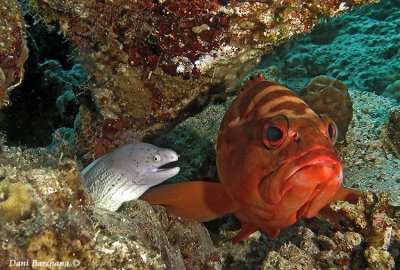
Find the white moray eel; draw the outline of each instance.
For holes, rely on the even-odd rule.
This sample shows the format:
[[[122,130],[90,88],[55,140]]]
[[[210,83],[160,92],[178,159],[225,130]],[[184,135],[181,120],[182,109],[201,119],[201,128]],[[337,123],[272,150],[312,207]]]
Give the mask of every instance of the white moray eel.
[[[83,169],[81,173],[85,181],[85,184],[96,206],[112,211],[116,211],[120,207],[123,202],[137,199],[148,189],[178,174],[180,169],[179,167],[167,168],[163,169],[158,167],[178,160],[178,155],[173,150],[162,148],[146,143],[131,143],[122,146],[97,159]]]

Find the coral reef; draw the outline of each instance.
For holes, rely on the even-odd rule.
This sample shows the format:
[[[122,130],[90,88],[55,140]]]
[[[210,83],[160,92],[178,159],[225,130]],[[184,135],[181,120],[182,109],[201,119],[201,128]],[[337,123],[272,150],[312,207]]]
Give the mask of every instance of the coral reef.
[[[346,227],[352,230],[357,231],[363,234],[365,242],[368,244],[368,248],[364,250],[364,255],[369,264],[369,269],[390,269],[394,268],[394,260],[388,251],[391,246],[399,247],[400,235],[400,224],[399,215],[395,212],[393,207],[389,205],[389,194],[385,193],[381,193],[378,199],[375,199],[373,194],[369,192],[364,192],[358,203],[354,205],[347,202],[333,202],[329,207],[338,212],[346,218],[347,224],[343,224],[337,223],[340,228]]]
[[[86,269],[100,268],[107,269],[114,268],[125,269],[138,268],[161,269],[219,269],[224,266],[229,269],[258,268],[263,263],[266,269],[271,265],[277,265],[271,259],[280,260],[281,256],[290,262],[290,258],[283,256],[281,251],[286,250],[286,254],[294,254],[294,249],[304,255],[301,260],[302,266],[313,265],[329,266],[355,264],[368,266],[362,245],[368,237],[367,231],[358,231],[352,232],[336,225],[332,226],[330,234],[326,233],[320,236],[322,228],[329,226],[324,222],[314,218],[306,224],[302,221],[282,231],[281,235],[274,239],[268,239],[264,233],[258,232],[242,243],[234,245],[229,241],[239,228],[233,217],[229,216],[209,223],[207,231],[202,224],[186,224],[168,216],[163,207],[152,207],[140,200],[125,203],[120,211],[113,213],[93,207],[79,174],[80,167],[73,161],[64,157],[62,153],[74,156],[69,151],[70,130],[60,130],[54,133],[54,139],[57,143],[52,146],[50,153],[43,149],[28,149],[24,151],[18,148],[4,146],[0,159],[2,174],[2,181],[8,181],[12,178],[31,187],[31,195],[36,203],[36,208],[32,209],[28,218],[19,222],[0,223],[0,239],[8,239],[0,248],[0,265],[10,265],[10,259],[22,263],[27,261],[32,268],[40,268],[32,265],[35,260],[42,263],[41,269],[52,269],[51,264],[77,264]],[[227,105],[222,103],[210,107],[202,113],[183,122],[173,133],[175,137],[160,139],[174,148],[185,149],[192,155],[185,154],[188,161],[201,154],[188,147],[188,140],[184,138],[184,132],[189,137],[195,134],[199,142],[209,140],[207,148],[210,156],[214,150],[216,132],[205,128],[210,125],[216,129]],[[197,157],[200,161],[191,163],[204,176],[212,177],[212,166],[204,158],[203,165],[199,165],[203,157]],[[192,179],[196,174],[195,168],[185,174]],[[314,249],[316,238],[320,251]],[[363,239],[361,244],[355,241]],[[182,139],[173,141],[177,137]],[[368,252],[374,251],[371,247]]]
[[[76,64],[69,70],[64,70],[59,62],[54,60],[47,60],[39,64],[38,69],[44,75],[40,86],[54,93],[57,97],[55,104],[57,113],[63,122],[64,126],[71,126],[75,119],[73,116],[77,113],[79,107],[77,98],[73,91],[74,87],[79,86],[83,82],[87,75],[81,64]]]
[[[56,156],[61,156],[72,159],[76,156],[76,152],[74,144],[74,130],[71,128],[60,128],[56,130],[55,130],[52,135],[52,143],[47,146],[46,148],[51,155]]]
[[[132,209],[126,210],[125,215],[100,212],[96,209],[91,209],[91,200],[83,184],[79,173],[80,169],[74,161],[49,155],[45,149],[25,150],[4,146],[3,152],[0,156],[1,170],[1,183],[2,187],[13,181],[19,180],[17,185],[30,186],[30,193],[37,207],[31,210],[24,220],[18,222],[0,223],[0,238],[3,243],[0,248],[0,265],[4,266],[18,263],[22,266],[29,266],[34,269],[52,269],[55,264],[63,264],[70,267],[76,264],[87,269],[103,268],[135,269],[139,268],[154,269],[164,268],[165,264],[169,262],[172,268],[183,269],[183,260],[176,253],[177,249],[172,247],[165,235],[160,228],[158,217],[148,204],[139,201],[133,204]],[[151,248],[149,237],[154,241],[155,245],[164,249],[156,252]],[[27,261],[28,265],[21,265]],[[143,211],[137,209],[147,209]],[[157,255],[163,253],[163,256]]]
[[[382,193],[380,199],[374,199],[372,193],[365,192],[356,205],[340,201],[334,201],[330,207],[344,216],[337,220],[332,220],[330,226],[325,226],[309,223],[307,227],[299,227],[297,235],[297,241],[281,246],[279,250],[269,252],[263,263],[262,269],[368,269],[393,269],[395,265],[393,256],[397,256],[395,251],[399,248],[400,221],[398,215],[394,214],[392,207],[388,205],[388,196]]]
[[[108,125],[112,125],[112,136],[121,143],[132,142],[126,139],[132,133],[138,133],[139,138],[155,130],[162,130],[169,121],[176,118],[202,94],[218,91],[231,90],[258,62],[263,53],[271,51],[272,46],[283,42],[310,29],[324,16],[332,17],[359,5],[374,2],[373,0],[361,1],[350,1],[345,4],[339,1],[310,1],[305,3],[274,1],[263,2],[181,1],[124,1],[101,3],[97,1],[66,1],[63,6],[58,3],[40,0],[32,0],[29,5],[38,11],[44,22],[58,22],[61,32],[76,45],[80,57],[92,79],[87,86],[94,99],[95,105],[82,110],[78,117],[85,119],[91,118],[91,122],[80,126],[90,130],[79,129],[77,136],[81,155],[88,152],[92,159],[120,145],[114,142],[110,143],[101,132],[109,132]],[[90,117],[83,114],[90,113]]]
[[[255,269],[259,268],[296,269],[334,268],[355,269],[381,269],[393,267],[393,260],[399,265],[398,217],[386,203],[387,196],[371,203],[371,196],[366,196],[359,205],[337,204],[348,213],[354,213],[362,219],[343,218],[332,225],[317,219],[306,221],[301,220],[292,226],[283,230],[278,238],[268,239],[264,233],[258,231],[241,243],[232,246],[230,240],[239,230],[238,220],[231,216],[208,222],[206,230],[202,224],[187,224],[169,217],[161,207],[151,207],[143,201],[134,201],[124,204],[120,212],[112,213],[94,208],[78,173],[82,167],[72,160],[76,157],[72,142],[73,129],[61,128],[52,133],[53,144],[46,149],[23,149],[5,146],[0,133],[0,186],[16,183],[27,188],[34,204],[22,219],[0,222],[0,266],[27,262],[31,268],[54,269],[50,264],[78,264],[85,269]],[[398,60],[396,47],[397,37],[389,26],[395,24],[399,13],[388,4],[395,1],[382,1],[381,8],[372,8],[362,16],[357,11],[315,30],[310,49],[303,40],[312,40],[309,36],[302,38],[289,50],[277,54],[287,66],[282,70],[280,60],[273,61],[275,66],[265,69],[276,75],[280,73],[288,88],[299,89],[313,77],[325,73],[338,78],[348,86],[353,100],[354,116],[346,136],[348,144],[339,149],[344,164],[344,185],[358,189],[389,190],[393,193],[389,200],[400,205],[400,161],[389,151],[383,151],[384,139],[378,135],[383,123],[388,122],[388,108],[400,109],[393,99],[388,99],[371,93],[354,91],[354,88],[379,93],[396,80],[385,79],[390,65]],[[118,97],[107,107],[125,100],[119,98],[119,84],[128,84],[134,69],[148,70],[134,77],[155,83],[139,89],[128,88],[143,95],[144,111],[150,106],[157,112],[166,112],[169,105],[164,103],[164,95],[171,97],[171,88],[161,88],[169,82],[178,89],[182,83],[182,94],[208,78],[211,86],[212,66],[203,66],[205,74],[197,74],[194,66],[189,75],[200,77],[187,79],[181,74],[190,71],[190,63],[183,57],[177,57],[170,72],[167,67],[165,57],[151,73],[151,57],[142,50],[138,56],[146,57],[145,61],[137,61],[138,67],[131,67],[127,60],[120,61],[127,74],[102,53],[108,49],[100,39],[92,39],[91,33],[82,31],[86,26],[79,25],[81,20],[95,20],[106,31],[111,22],[99,17],[87,18],[85,11],[92,1],[74,7],[69,0],[62,6],[53,1],[41,1],[42,6],[50,5],[61,24],[60,32],[73,39],[87,65],[93,65],[96,74],[86,87],[75,91],[79,98],[100,87],[98,82],[105,82],[103,91],[97,90],[96,95],[105,97],[101,101],[108,102],[110,98]],[[219,123],[230,101],[213,104],[202,113],[186,120],[169,134],[155,139],[157,145],[172,148],[178,152],[186,166],[174,181],[216,179],[214,144]],[[147,118],[147,122],[136,125],[131,118],[107,119],[98,113],[92,103],[85,103],[75,125],[81,129],[77,134],[82,141],[80,155],[87,155],[83,161],[89,161],[120,144],[141,138],[146,133],[163,126],[156,113]],[[67,112],[77,101],[68,91],[50,111],[48,106],[40,108],[40,112]],[[221,74],[232,77],[225,80],[239,81],[241,72],[227,65],[226,70],[216,70],[215,83],[222,83]],[[192,26],[193,35],[204,35],[216,25],[207,23]],[[364,45],[365,50],[343,49],[342,45],[351,45],[358,33],[362,38],[357,43]],[[94,44],[99,51],[97,58],[92,58],[93,49],[80,47],[78,39]],[[238,30],[249,35],[256,31],[251,23],[243,23]],[[80,14],[66,21],[63,11],[75,8]],[[34,128],[18,124],[30,132],[55,129],[41,126]],[[336,36],[318,37],[324,28],[334,30]],[[97,4],[106,9],[125,1],[109,2]],[[207,103],[208,95],[204,94],[197,102],[202,106]],[[154,45],[153,35],[149,31],[148,38],[140,40]],[[277,22],[286,19],[287,10],[282,8],[282,17],[276,16]],[[18,142],[22,134],[16,133],[7,135]],[[113,78],[114,71],[120,79],[100,80],[101,76]],[[103,73],[96,61],[104,57]],[[93,138],[95,142],[87,153],[88,141]],[[289,72],[305,78],[287,78]],[[385,41],[386,33],[394,43],[390,45]],[[41,266],[32,266],[34,260],[42,262]],[[158,7],[167,1],[151,2]],[[237,5],[250,6],[251,2],[241,2]],[[334,1],[326,1],[326,5],[336,5]],[[60,92],[49,104],[55,104]],[[192,99],[193,90],[184,102]],[[125,93],[127,100],[135,96]],[[397,66],[390,67],[396,75]],[[44,19],[52,17],[42,13]],[[183,118],[191,114],[184,111]],[[52,82],[53,74],[47,73]],[[303,54],[297,55],[299,47]],[[67,86],[61,82],[54,85]],[[63,71],[72,68],[63,66]],[[367,224],[364,228],[356,224]],[[2,125],[5,117],[1,114]],[[213,60],[205,56],[203,60]],[[292,57],[290,62],[285,55]],[[57,65],[48,64],[55,69]]]
[[[230,240],[240,227],[232,215],[207,223],[208,230],[200,223],[186,224],[179,220],[169,217],[164,208],[157,206],[149,206],[146,202],[138,200],[125,203],[118,212],[110,212],[94,207],[83,185],[79,172],[80,168],[73,160],[64,158],[60,153],[64,146],[60,144],[53,146],[51,154],[44,149],[26,149],[4,146],[3,151],[0,155],[0,165],[1,184],[14,181],[29,187],[31,198],[36,203],[24,220],[0,223],[0,265],[26,266],[35,269],[52,269],[56,266],[72,267],[77,266],[87,269],[220,269],[243,269],[244,267],[268,269],[273,266],[279,269],[288,269],[287,266],[300,267],[292,269],[313,269],[316,265],[322,268],[337,267],[360,269],[366,268],[377,269],[384,266],[390,268],[393,264],[393,255],[398,247],[398,218],[392,208],[387,205],[387,197],[383,196],[378,201],[372,200],[370,195],[364,195],[363,200],[357,205],[335,203],[342,213],[356,213],[364,219],[355,219],[349,214],[350,218],[342,219],[330,225],[325,221],[315,218],[306,222],[301,220],[292,226],[283,230],[279,237],[270,240],[263,232],[257,232],[241,243],[233,245]],[[362,229],[358,224],[366,224]],[[216,107],[225,107],[223,103]],[[210,108],[207,115],[212,115]]]
[[[94,207],[83,183],[79,172],[80,168],[76,162],[62,156],[63,143],[53,146],[50,153],[41,148],[23,150],[20,148],[4,146],[3,151],[0,155],[0,184],[2,188],[12,182],[16,182],[24,188],[29,187],[30,198],[35,202],[35,207],[29,210],[23,220],[14,219],[9,222],[0,222],[0,265],[5,266],[26,267],[30,269],[54,269],[55,266],[69,268],[78,266],[85,269],[219,269],[225,262],[226,252],[215,246],[204,226],[198,223],[186,224],[179,220],[168,217],[166,211],[161,207],[153,207],[144,201],[136,200],[124,204],[118,212],[111,212]],[[249,248],[235,250],[243,260]]]
[[[343,233],[338,231],[334,233],[331,237],[322,234],[316,233],[309,229],[303,227],[298,230],[298,244],[288,243],[287,245],[283,245],[278,251],[272,251],[268,253],[264,261],[261,269],[349,269],[349,264],[355,262],[351,262],[352,254],[355,249],[359,248],[363,238],[359,233],[347,231]]]
[[[9,104],[9,92],[19,85],[20,85],[23,79],[25,70],[23,66],[28,57],[28,49],[25,38],[25,27],[19,4],[17,0],[1,0],[0,3],[0,69],[0,109]]]
[[[316,77],[306,86],[300,90],[299,94],[312,109],[319,114],[324,114],[330,117],[336,124],[339,130],[338,139],[344,139],[350,122],[352,119],[353,112],[352,103],[347,87],[340,81],[322,75]]]

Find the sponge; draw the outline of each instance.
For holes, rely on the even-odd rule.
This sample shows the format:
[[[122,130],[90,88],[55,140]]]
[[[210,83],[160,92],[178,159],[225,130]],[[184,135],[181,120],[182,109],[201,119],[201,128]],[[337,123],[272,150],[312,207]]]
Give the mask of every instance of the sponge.
[[[350,122],[352,118],[353,109],[352,105],[352,101],[347,88],[342,82],[325,76],[317,76],[305,87],[300,90],[299,94],[308,105],[317,113],[329,116],[336,124],[339,131],[338,136],[339,140],[343,140],[347,131]]]
[[[400,101],[400,80],[398,80],[394,82],[386,87],[386,90],[381,94],[386,97],[390,97],[395,99],[399,101]]]

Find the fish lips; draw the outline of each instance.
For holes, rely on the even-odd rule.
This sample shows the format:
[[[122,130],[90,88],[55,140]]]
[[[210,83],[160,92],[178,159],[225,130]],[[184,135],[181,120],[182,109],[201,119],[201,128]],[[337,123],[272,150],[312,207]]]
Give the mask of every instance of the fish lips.
[[[173,167],[171,168],[154,168],[149,171],[149,174],[154,175],[152,176],[158,175],[162,175],[168,178],[172,177],[178,174],[180,170],[180,167]]]
[[[301,206],[296,213],[297,218],[303,217],[310,218],[317,214],[319,210],[327,204],[337,191],[341,184],[342,178],[342,171],[338,172],[336,166],[329,166],[332,164],[327,164],[323,162],[304,167],[295,173],[288,182],[293,181],[297,185],[293,188],[301,197],[297,205]],[[318,183],[307,185],[302,185],[302,182],[310,181],[310,175],[320,175]],[[290,196],[290,187],[286,194],[286,196]]]
[[[343,176],[341,163],[335,151],[329,148],[320,148],[309,151],[298,158],[284,164],[272,173],[266,176],[260,185],[260,194],[267,203],[273,205],[275,216],[283,218],[290,216],[296,213],[297,218],[302,217],[312,217],[324,206],[325,206],[334,195],[340,186]]]

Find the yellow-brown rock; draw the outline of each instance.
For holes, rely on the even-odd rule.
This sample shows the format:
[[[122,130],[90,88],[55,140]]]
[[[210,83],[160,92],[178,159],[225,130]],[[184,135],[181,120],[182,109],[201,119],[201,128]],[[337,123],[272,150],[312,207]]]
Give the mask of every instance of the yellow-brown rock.
[[[30,217],[33,209],[35,207],[35,203],[30,193],[30,190],[27,185],[25,185],[19,182],[15,183],[11,183],[7,180],[0,182],[0,217],[7,221],[18,221]]]

